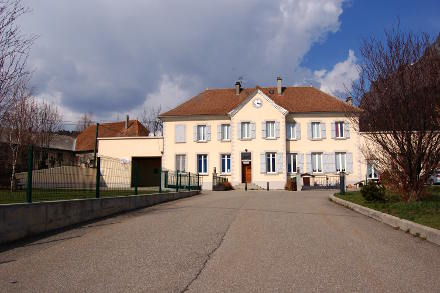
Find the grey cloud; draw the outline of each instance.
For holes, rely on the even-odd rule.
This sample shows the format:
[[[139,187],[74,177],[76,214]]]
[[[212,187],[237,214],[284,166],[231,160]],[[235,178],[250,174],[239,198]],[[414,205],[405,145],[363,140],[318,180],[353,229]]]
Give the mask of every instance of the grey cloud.
[[[178,0],[124,1],[100,0],[58,1],[40,0],[27,2],[34,11],[23,19],[24,31],[40,35],[31,54],[30,64],[35,70],[33,81],[37,92],[45,97],[60,94],[60,103],[66,108],[77,113],[92,111],[102,119],[114,113],[134,111],[155,97],[156,101],[167,92],[163,87],[163,83],[178,80],[178,87],[170,93],[192,95],[207,87],[230,87],[239,76],[243,76],[250,87],[256,84],[273,84],[276,75],[281,74],[287,77],[286,82],[295,83],[306,78],[313,78],[313,73],[298,65],[313,43],[339,28],[339,17],[342,12],[342,0],[326,1],[291,0],[269,1],[262,0],[224,1],[208,1],[204,0],[184,1]],[[163,108],[171,107],[186,97],[179,96],[175,98],[167,98]]]

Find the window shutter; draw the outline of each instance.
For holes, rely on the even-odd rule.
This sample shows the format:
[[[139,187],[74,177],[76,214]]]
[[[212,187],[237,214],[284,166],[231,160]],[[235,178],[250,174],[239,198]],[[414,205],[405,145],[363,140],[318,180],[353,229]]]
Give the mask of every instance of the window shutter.
[[[260,173],[266,173],[266,160],[265,156],[266,157],[265,153],[260,153]]]
[[[297,122],[295,125],[296,137],[296,139],[300,140],[301,138],[301,127],[300,123]]]
[[[217,127],[217,140],[220,141],[221,141],[222,137],[222,124],[219,124]]]
[[[335,122],[332,122],[331,125],[331,138],[334,139],[336,138],[336,126]]]
[[[306,153],[306,173],[311,173],[312,171],[312,154],[310,153]]]
[[[312,138],[312,125],[313,124],[309,123],[307,125],[307,136],[310,141]]]
[[[344,122],[344,130],[345,138],[350,138],[350,124],[348,122]]]
[[[241,129],[242,131],[241,127],[241,123],[237,123],[237,136],[239,137],[237,137],[240,141],[242,138],[242,136]]]
[[[353,173],[353,154],[351,153],[346,153],[346,164],[347,170],[346,168],[347,173]]]
[[[254,139],[255,139],[256,135],[255,131],[256,129],[255,124],[253,121],[251,124],[250,122],[251,138]]]
[[[328,153],[323,153],[323,159],[322,157],[323,163],[323,172],[326,173],[330,172],[329,166],[330,162],[329,162],[331,158],[330,159],[330,154]]]
[[[185,142],[185,125],[176,125],[175,128],[175,141],[176,143],[180,143]]]
[[[276,172],[279,173],[283,173],[283,153],[276,153]]]
[[[320,124],[321,130],[321,138],[324,139],[326,138],[326,124],[321,122]]]
[[[206,140],[209,141],[211,140],[211,126],[209,125],[207,125],[205,129],[206,129]]]
[[[262,131],[262,137],[264,140],[267,136],[266,135],[266,121],[262,121],[261,125]]]
[[[287,140],[291,139],[291,129],[292,123],[286,123],[286,138]]]
[[[304,173],[304,154],[302,153],[298,153],[297,156],[297,167],[301,168],[300,169],[300,173]],[[295,171],[296,173],[296,170]]]
[[[280,138],[280,123],[281,122],[277,121],[275,123],[275,136],[276,138]]]
[[[194,126],[193,127],[193,141],[197,141],[197,125],[196,125]]]

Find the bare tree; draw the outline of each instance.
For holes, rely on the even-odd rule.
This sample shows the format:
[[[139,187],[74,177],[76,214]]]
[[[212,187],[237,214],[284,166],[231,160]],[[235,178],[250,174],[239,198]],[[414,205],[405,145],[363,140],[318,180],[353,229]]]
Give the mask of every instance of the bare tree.
[[[76,131],[81,132],[82,132],[86,129],[93,123],[92,120],[93,115],[92,112],[87,112],[89,113],[84,113],[80,118],[80,119],[77,124],[76,129]]]
[[[398,28],[385,32],[385,41],[378,40],[373,37],[362,42],[361,51],[362,58],[359,65],[360,79],[353,84],[353,93],[354,99],[360,109],[360,115],[349,109],[348,113],[355,125],[359,125],[366,142],[362,150],[365,157],[372,162],[381,174],[381,179],[388,188],[399,193],[405,201],[412,201],[420,199],[424,194],[424,187],[429,177],[440,162],[440,123],[439,114],[436,110],[440,104],[440,39],[435,44],[427,34],[404,33]]]
[[[52,141],[54,136],[61,128],[61,117],[56,106],[52,104],[45,102],[41,102],[43,103],[38,104],[37,127],[37,135],[36,139],[39,146],[43,148],[49,148],[50,144]]]
[[[22,0],[4,0],[0,2],[0,121],[8,109],[14,102],[16,88],[21,86],[22,80],[30,74],[26,69],[26,64],[29,51],[36,37],[23,35],[18,24],[19,18],[30,10],[22,4]]]
[[[163,123],[158,117],[161,112],[161,106],[157,106],[159,107],[151,107],[149,108],[145,107],[141,113],[140,116],[140,121],[149,131],[149,132],[154,134],[155,135],[162,135],[163,127]]]
[[[38,107],[36,103],[32,98],[30,93],[28,90],[26,80],[19,84],[16,84],[14,92],[14,98],[8,110],[4,115],[5,131],[7,135],[8,143],[11,152],[10,157],[12,168],[10,186],[12,192],[15,187],[16,168],[19,158],[24,154],[24,150],[35,140],[37,131],[37,125],[35,117],[38,115]]]

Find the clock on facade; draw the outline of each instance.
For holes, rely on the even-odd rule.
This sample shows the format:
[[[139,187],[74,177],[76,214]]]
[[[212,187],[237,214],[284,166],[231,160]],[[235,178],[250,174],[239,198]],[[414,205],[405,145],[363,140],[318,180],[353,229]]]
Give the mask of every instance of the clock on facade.
[[[262,105],[262,100],[260,99],[255,99],[253,102],[254,107],[256,108],[260,108]]]

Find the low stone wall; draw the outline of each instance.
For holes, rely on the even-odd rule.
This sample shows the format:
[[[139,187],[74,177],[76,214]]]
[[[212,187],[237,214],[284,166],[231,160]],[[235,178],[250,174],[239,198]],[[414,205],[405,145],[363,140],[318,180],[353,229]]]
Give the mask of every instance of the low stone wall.
[[[328,198],[334,202],[341,205],[351,209],[359,213],[374,219],[390,226],[396,229],[399,229],[406,232],[418,237],[425,239],[430,242],[440,245],[440,230],[429,227],[407,220],[403,219],[375,210],[341,199],[333,195]]]
[[[201,191],[186,191],[184,192],[177,192],[131,196],[125,196],[108,198],[71,200],[35,203],[27,204],[16,204],[0,205],[0,244],[2,244],[49,231],[123,212],[151,206],[170,201],[193,196],[199,194]]]

